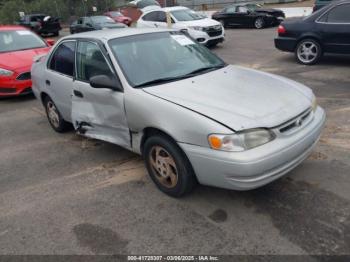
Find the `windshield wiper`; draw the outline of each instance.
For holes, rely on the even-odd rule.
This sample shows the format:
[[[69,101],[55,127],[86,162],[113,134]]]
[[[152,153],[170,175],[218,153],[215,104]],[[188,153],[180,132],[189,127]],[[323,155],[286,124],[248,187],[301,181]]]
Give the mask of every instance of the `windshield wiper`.
[[[215,70],[222,68],[226,66],[226,64],[222,64],[215,66],[211,66],[199,68],[185,75],[186,76],[194,76],[199,74],[200,73],[207,72]]]
[[[184,79],[192,76],[190,76],[184,75],[186,76],[169,77],[162,78],[156,79],[139,84],[134,86],[135,88],[146,87],[152,85],[165,83],[178,80]]]
[[[190,72],[190,73],[185,74],[185,75],[173,77],[168,77],[156,79],[139,84],[134,86],[134,88],[146,87],[151,85],[160,84],[184,79],[192,77],[197,75],[203,72],[207,72],[222,68],[226,66],[226,64],[221,64],[217,66],[215,66],[203,67]]]

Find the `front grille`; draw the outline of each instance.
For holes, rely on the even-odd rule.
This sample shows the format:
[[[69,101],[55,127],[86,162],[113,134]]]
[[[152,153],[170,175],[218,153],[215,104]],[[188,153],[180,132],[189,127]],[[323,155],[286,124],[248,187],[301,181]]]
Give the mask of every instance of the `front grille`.
[[[21,74],[15,79],[23,81],[24,80],[30,80],[31,78],[31,74],[30,72],[26,72]]]
[[[16,93],[16,88],[8,88],[0,87],[0,93],[8,94],[15,93]]]
[[[220,36],[222,33],[222,29],[221,25],[216,25],[218,26],[213,26],[204,28],[204,31],[211,37]]]
[[[32,93],[32,91],[31,87],[28,87],[24,89],[21,93],[21,94],[25,95],[23,94],[28,94]]]
[[[308,109],[302,113],[298,116],[289,121],[284,124],[280,126],[279,131],[281,133],[285,133],[297,128],[303,126],[311,114],[312,110],[310,109]]]

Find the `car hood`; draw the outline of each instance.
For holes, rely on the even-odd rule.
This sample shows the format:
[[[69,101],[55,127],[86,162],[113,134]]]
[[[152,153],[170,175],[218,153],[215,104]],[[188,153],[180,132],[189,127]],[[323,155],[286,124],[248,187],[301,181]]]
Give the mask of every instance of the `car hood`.
[[[32,65],[34,57],[44,54],[48,53],[50,49],[50,47],[47,47],[43,48],[33,49],[18,51],[12,52],[0,53],[0,67],[8,70],[17,71],[15,72],[29,71]]]
[[[203,19],[188,21],[180,21],[176,23],[177,25],[186,26],[195,26],[208,27],[212,26],[219,25],[221,24],[219,22],[209,18],[203,18]]]
[[[144,88],[145,92],[177,104],[211,118],[236,131],[254,128],[264,127],[269,128],[277,126],[291,119],[304,111],[311,106],[313,95],[312,91],[303,85],[283,77],[241,67],[229,65],[225,68],[191,78],[161,85]]]

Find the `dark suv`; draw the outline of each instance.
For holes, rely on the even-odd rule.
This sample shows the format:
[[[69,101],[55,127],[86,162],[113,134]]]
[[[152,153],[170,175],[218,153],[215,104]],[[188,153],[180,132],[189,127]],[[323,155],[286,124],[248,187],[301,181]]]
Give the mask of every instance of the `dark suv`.
[[[334,1],[329,5],[317,11],[308,17],[295,19],[286,20],[278,27],[278,36],[275,40],[275,47],[283,51],[294,52],[297,61],[303,64],[309,65],[317,63],[324,53],[350,54],[350,0]]]
[[[58,18],[56,18],[43,14],[28,14],[30,15],[26,15],[21,18],[18,24],[27,27],[38,34],[42,35],[43,34],[54,34],[52,35],[57,36],[59,35],[59,31],[62,29]]]

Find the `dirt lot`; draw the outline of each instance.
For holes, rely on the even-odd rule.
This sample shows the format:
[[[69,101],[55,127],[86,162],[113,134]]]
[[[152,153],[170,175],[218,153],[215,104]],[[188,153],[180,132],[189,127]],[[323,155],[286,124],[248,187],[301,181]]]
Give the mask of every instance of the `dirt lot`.
[[[0,100],[0,254],[253,254],[350,254],[350,57],[338,56],[327,57],[318,65],[309,67],[296,64],[293,55],[277,51],[273,46],[274,29],[254,30],[228,29],[226,42],[213,50],[228,63],[237,64],[286,76],[310,86],[318,97],[319,104],[327,111],[328,119],[322,138],[311,157],[286,177],[260,189],[247,192],[236,192],[201,186],[192,194],[182,199],[171,199],[157,190],[147,175],[141,158],[115,145],[81,138],[72,132],[62,135],[55,133],[49,126],[40,103],[31,97],[25,97]]]

